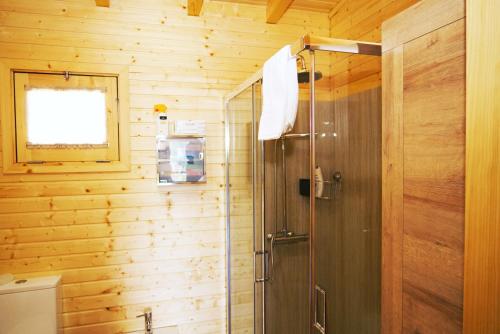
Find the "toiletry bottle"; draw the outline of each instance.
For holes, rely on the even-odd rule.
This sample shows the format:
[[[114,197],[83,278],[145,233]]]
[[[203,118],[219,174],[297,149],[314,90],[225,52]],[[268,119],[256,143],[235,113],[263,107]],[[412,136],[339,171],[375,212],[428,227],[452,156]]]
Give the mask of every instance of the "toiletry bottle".
[[[319,198],[323,196],[324,186],[324,179],[321,167],[317,166],[316,165],[315,172],[315,184],[316,188],[315,194],[316,198]]]

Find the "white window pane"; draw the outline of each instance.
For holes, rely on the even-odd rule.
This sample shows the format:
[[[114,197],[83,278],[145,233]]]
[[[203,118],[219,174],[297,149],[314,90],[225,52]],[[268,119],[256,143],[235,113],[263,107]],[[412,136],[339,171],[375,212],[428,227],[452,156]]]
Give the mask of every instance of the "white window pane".
[[[26,93],[27,126],[28,142],[35,145],[68,144],[105,144],[107,140],[105,93],[101,90],[79,89],[60,89],[30,88]]]

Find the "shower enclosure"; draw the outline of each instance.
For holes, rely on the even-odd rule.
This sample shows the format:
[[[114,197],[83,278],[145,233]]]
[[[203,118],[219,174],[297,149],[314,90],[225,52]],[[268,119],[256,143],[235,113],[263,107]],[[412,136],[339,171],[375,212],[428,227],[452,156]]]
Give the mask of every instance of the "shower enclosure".
[[[277,140],[258,142],[257,135],[261,111],[261,93],[262,71],[257,72],[226,97],[226,160],[228,333],[301,334],[312,333],[371,334],[380,332],[381,148],[381,110],[380,87],[377,80],[359,80],[368,74],[350,70],[355,66],[378,61],[380,44],[305,36],[292,47],[298,58],[300,91],[297,119],[293,130]]]

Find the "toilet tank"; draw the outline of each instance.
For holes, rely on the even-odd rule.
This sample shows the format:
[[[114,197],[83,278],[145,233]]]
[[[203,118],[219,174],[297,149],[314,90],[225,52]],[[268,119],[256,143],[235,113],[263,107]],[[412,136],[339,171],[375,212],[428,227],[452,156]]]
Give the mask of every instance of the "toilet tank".
[[[14,280],[6,284],[0,285],[0,334],[25,334],[29,333],[44,334],[55,334],[62,333],[61,324],[61,314],[62,302],[60,290],[60,276],[50,276],[46,277],[32,278],[24,280]]]

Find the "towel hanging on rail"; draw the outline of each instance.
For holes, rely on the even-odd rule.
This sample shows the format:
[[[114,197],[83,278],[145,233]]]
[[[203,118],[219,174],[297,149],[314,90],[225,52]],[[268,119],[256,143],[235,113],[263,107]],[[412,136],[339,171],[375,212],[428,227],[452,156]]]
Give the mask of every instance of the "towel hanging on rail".
[[[265,140],[278,139],[283,134],[289,131],[293,128],[296,118],[298,103],[298,95],[299,91],[298,87],[296,57],[291,55],[291,48],[288,44],[265,62],[263,70],[263,77],[262,92],[263,98],[262,113],[259,126],[258,139]]]

